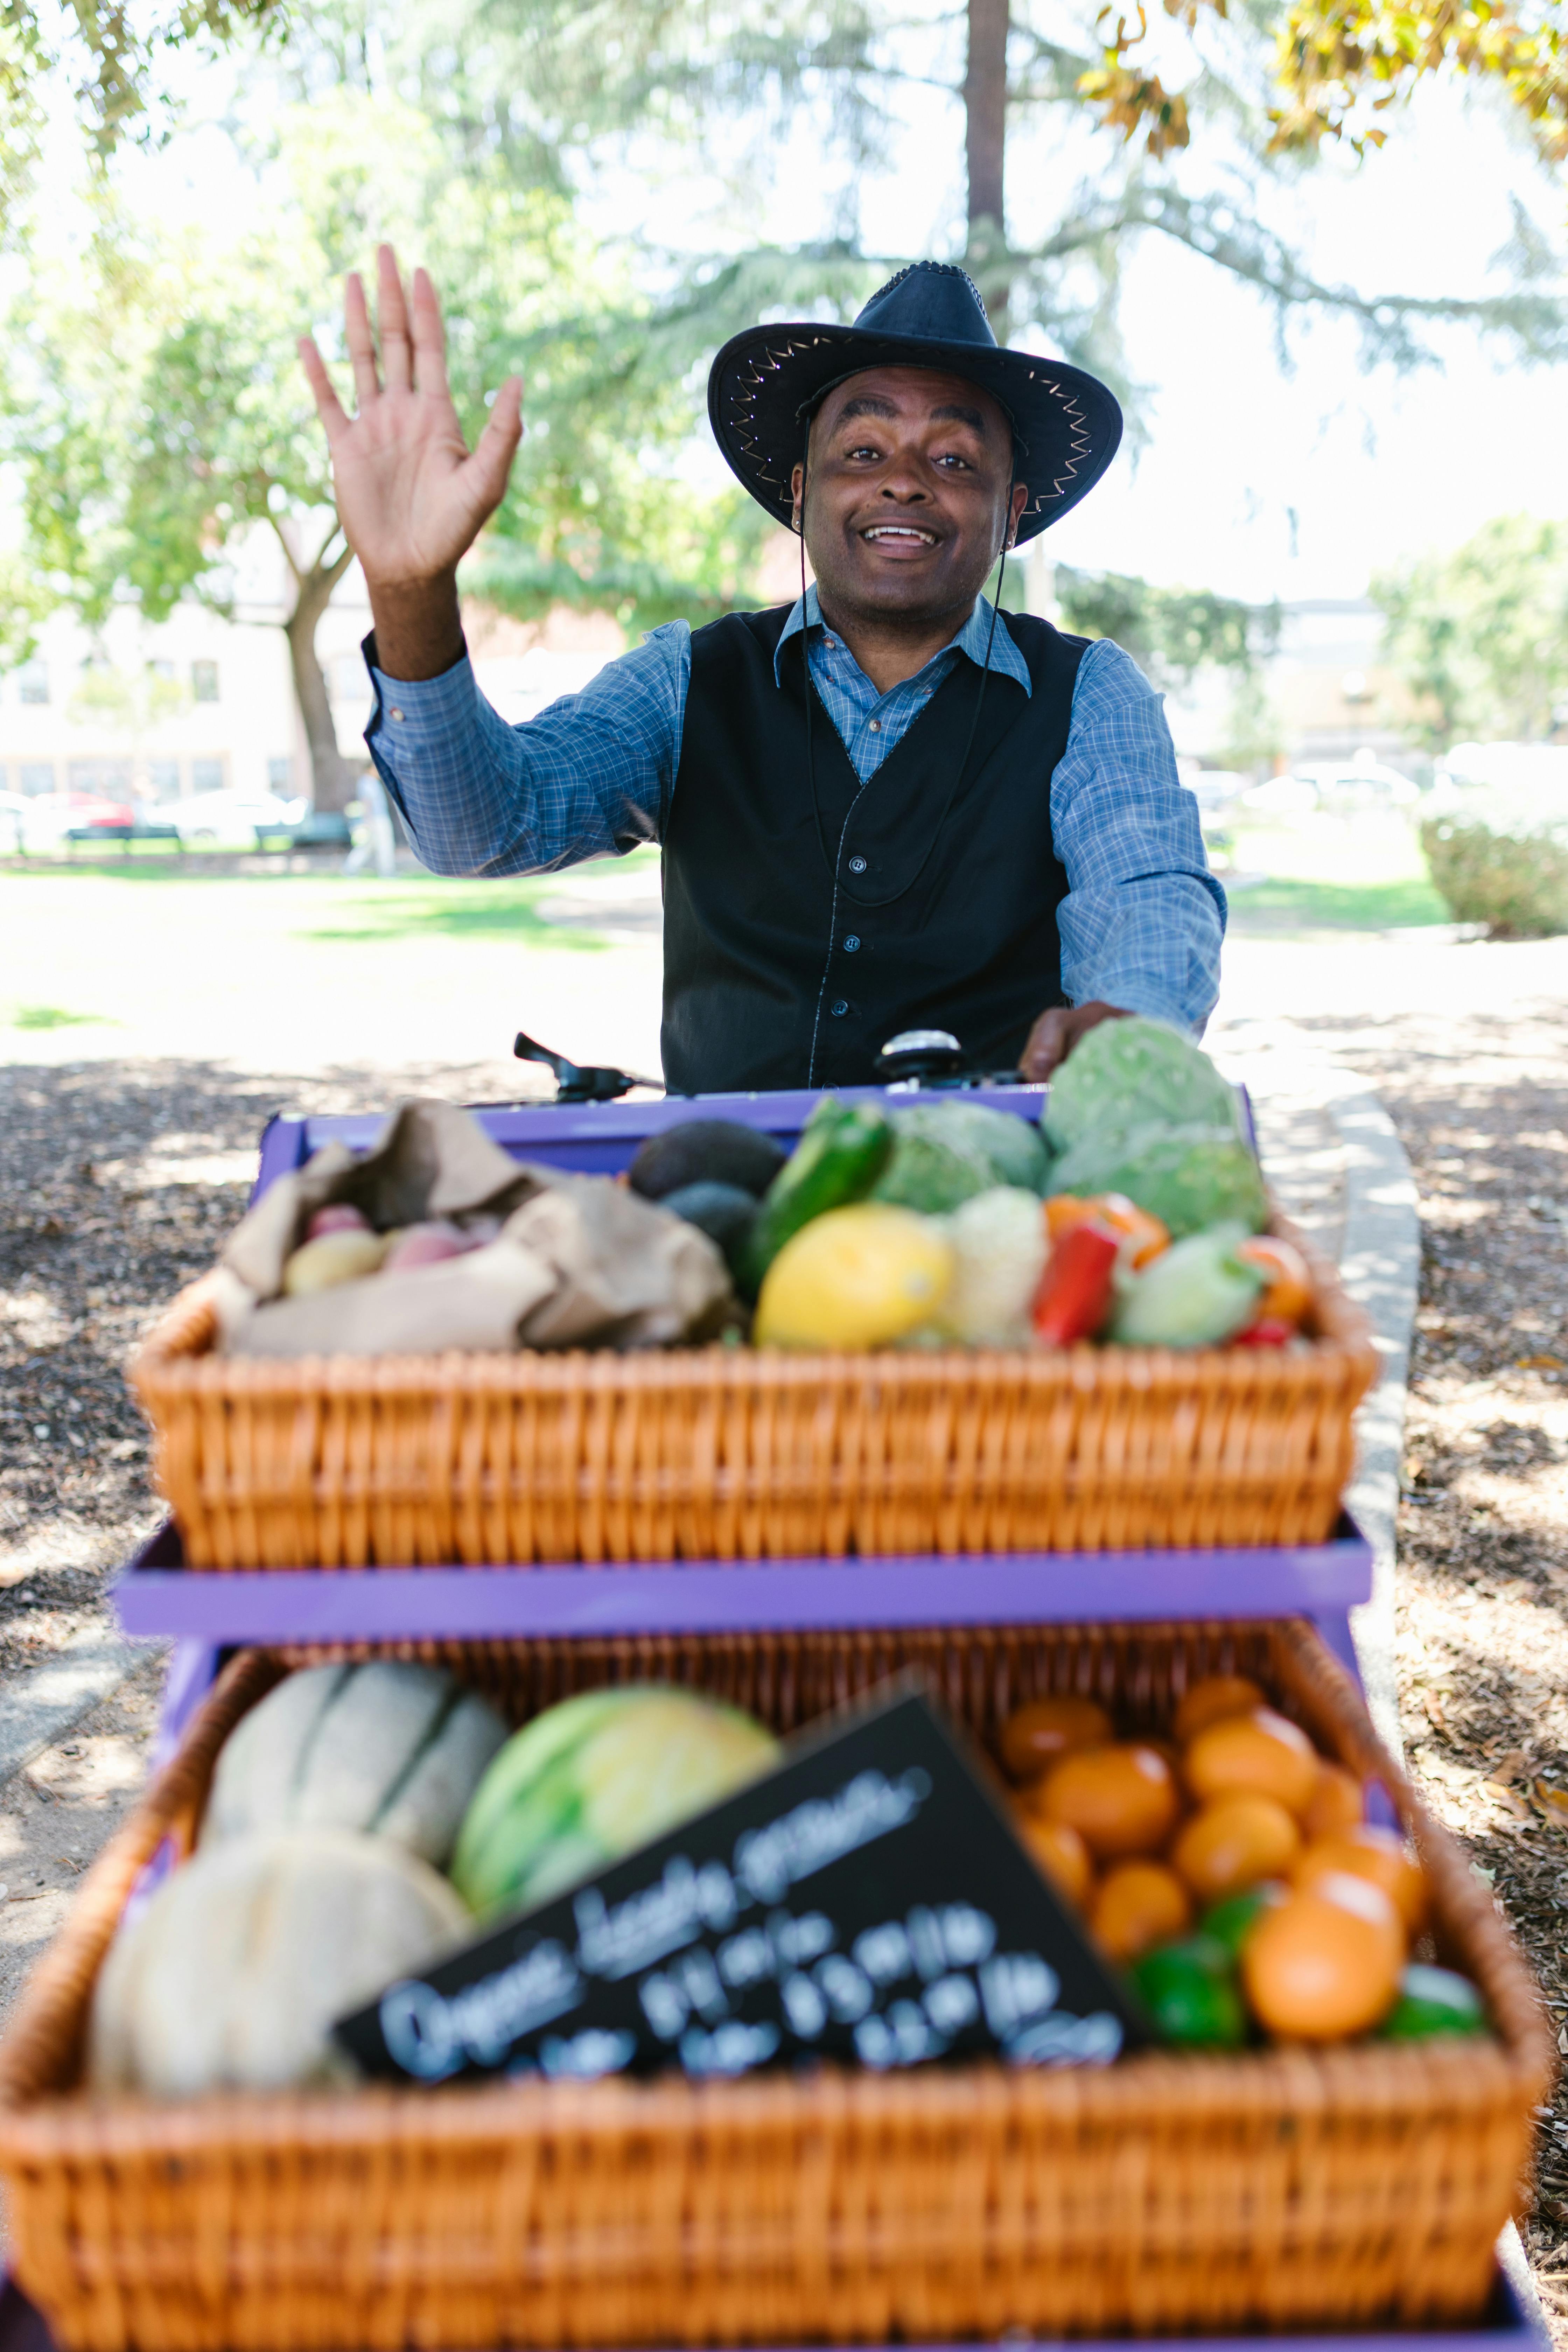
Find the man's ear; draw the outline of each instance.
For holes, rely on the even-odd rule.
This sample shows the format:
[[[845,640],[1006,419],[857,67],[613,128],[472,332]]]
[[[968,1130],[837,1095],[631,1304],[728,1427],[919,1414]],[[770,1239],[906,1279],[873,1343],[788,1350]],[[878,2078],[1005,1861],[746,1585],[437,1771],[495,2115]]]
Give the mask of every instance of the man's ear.
[[[805,470],[804,464],[797,461],[793,469],[791,480],[792,493],[792,527],[798,535],[803,531],[802,502]]]
[[[1010,510],[1005,536],[1005,546],[1010,551],[1016,544],[1017,529],[1029,496],[1026,484],[1015,482],[1010,494]]]

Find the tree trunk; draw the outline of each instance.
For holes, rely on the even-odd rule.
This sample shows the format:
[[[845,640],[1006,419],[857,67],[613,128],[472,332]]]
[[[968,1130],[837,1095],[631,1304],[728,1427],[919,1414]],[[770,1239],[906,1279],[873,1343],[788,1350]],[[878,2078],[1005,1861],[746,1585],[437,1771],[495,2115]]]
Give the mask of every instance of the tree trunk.
[[[289,648],[293,683],[309,747],[314,809],[323,812],[342,810],[357,796],[359,768],[340,753],[325,678],[315,647],[316,629],[335,586],[352,562],[352,551],[345,548],[331,564],[320,557],[307,568],[299,567],[285,540],[284,548],[298,588],[294,611],[284,625]]]
[[[980,288],[999,341],[1006,341],[1011,275],[1006,255],[1005,193],[1009,0],[967,0],[968,49],[963,92],[966,116],[967,215],[967,265]]]

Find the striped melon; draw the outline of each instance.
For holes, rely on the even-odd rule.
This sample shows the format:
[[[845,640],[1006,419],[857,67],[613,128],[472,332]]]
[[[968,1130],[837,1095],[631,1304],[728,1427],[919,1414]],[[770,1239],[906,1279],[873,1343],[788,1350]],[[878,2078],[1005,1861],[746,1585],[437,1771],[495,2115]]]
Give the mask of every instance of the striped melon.
[[[439,1867],[445,1865],[475,1788],[508,1734],[500,1714],[443,1671],[410,1663],[379,1661],[305,1669],[290,1675],[246,1716],[225,1744],[216,1769],[202,1832],[203,1845],[259,1832],[300,1828],[348,1829],[385,1837]]]
[[[673,1687],[647,1685],[584,1692],[544,1712],[507,1743],[485,1774],[462,1825],[450,1873],[460,1895],[480,1916],[534,1906],[662,1834],[771,1769],[779,1758],[778,1743],[762,1725],[737,1709]]]

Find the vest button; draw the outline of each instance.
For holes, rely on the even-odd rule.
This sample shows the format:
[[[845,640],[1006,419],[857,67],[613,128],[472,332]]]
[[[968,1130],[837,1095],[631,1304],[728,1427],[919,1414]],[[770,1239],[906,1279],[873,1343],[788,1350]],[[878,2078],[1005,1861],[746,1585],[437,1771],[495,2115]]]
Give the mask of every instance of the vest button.
[[[844,1017],[849,1013],[849,1006],[847,1001],[840,999],[834,1002],[830,1008],[832,1017]]]
[[[862,856],[853,856],[848,861],[849,871],[858,875],[863,873],[867,870],[867,861]]]
[[[843,943],[845,950],[851,953],[858,951],[861,943],[858,935],[851,934],[847,936]]]

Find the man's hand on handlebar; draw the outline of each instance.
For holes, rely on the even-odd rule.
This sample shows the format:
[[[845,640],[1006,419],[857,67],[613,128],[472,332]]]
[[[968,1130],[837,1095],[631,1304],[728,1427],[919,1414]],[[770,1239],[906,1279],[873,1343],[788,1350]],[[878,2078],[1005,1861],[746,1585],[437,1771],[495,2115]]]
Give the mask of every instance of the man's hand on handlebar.
[[[1076,1007],[1055,1007],[1042,1013],[1034,1024],[1018,1064],[1025,1079],[1037,1083],[1049,1078],[1087,1032],[1107,1019],[1127,1017],[1126,1010],[1095,999]]]
[[[370,589],[381,669],[394,677],[415,679],[437,675],[460,657],[462,643],[456,583],[457,564],[501,500],[521,433],[521,380],[514,375],[502,383],[474,452],[468,449],[447,384],[441,317],[433,285],[423,268],[414,272],[411,310],[391,247],[378,251],[380,370],[363,285],[357,273],[345,281],[345,329],[357,394],[357,414],[351,419],[341,404],[314,341],[305,337],[299,351],[331,448],[338,514]]]

